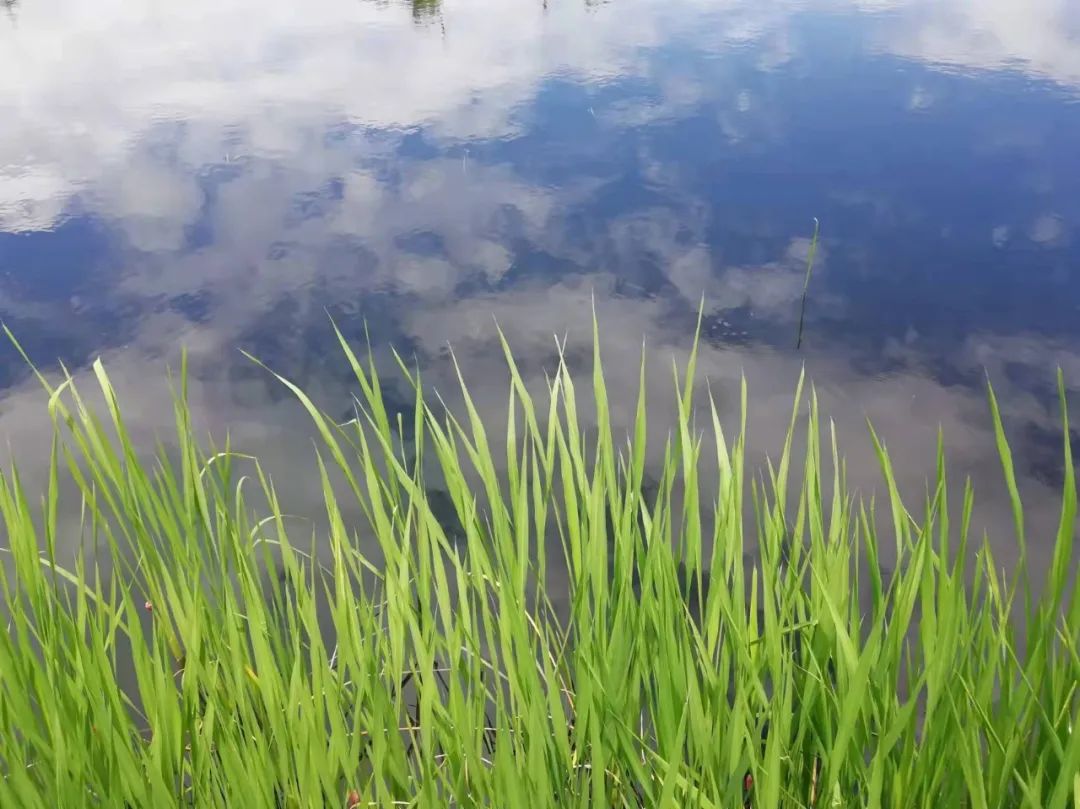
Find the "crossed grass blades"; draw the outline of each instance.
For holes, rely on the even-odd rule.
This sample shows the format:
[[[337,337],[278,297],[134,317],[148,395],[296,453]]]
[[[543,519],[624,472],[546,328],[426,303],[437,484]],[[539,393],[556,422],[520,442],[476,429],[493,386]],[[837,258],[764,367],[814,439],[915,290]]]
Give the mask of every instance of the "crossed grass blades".
[[[561,363],[540,399],[528,392],[508,347],[507,433],[494,443],[463,382],[461,416],[426,397],[419,375],[398,360],[415,396],[411,414],[389,413],[371,357],[359,357],[340,340],[358,387],[355,420],[338,425],[284,378],[318,430],[316,467],[326,502],[319,532],[283,514],[272,477],[257,460],[195,438],[181,372],[175,410],[175,447],[147,458],[125,429],[122,407],[102,365],[93,366],[105,409],[93,408],[66,374],[57,386],[41,376],[55,428],[48,486],[29,493],[14,468],[0,478],[4,621],[0,646],[0,807],[711,807],[1063,807],[1080,805],[1078,710],[1080,603],[1073,589],[1076,498],[1070,443],[1063,443],[1065,479],[1058,533],[1048,578],[1035,588],[1029,580],[1023,512],[996,401],[989,403],[1015,520],[1019,563],[1005,575],[986,540],[970,536],[974,492],[947,486],[943,453],[922,503],[901,503],[886,449],[877,442],[888,527],[879,532],[874,505],[848,492],[834,435],[800,380],[782,453],[761,471],[746,469],[744,434],[753,410],[743,389],[740,413],[722,413],[695,381],[696,348],[673,384],[679,417],[669,425],[660,474],[647,486],[645,377],[628,434],[612,430],[599,349],[594,351],[592,428],[582,427],[575,379]],[[427,492],[433,474],[452,502],[453,520],[437,516]],[[78,537],[61,527],[61,499],[74,496],[82,512]],[[65,568],[57,549],[81,543],[82,551]],[[890,576],[881,573],[885,542],[897,562]],[[792,457],[796,434],[805,434],[805,455]]]

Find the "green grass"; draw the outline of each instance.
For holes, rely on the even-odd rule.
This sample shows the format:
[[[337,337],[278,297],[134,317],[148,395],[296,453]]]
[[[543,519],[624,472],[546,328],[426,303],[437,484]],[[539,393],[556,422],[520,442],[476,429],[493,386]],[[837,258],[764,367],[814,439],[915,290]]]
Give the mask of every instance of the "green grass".
[[[803,338],[806,304],[813,267],[817,248],[820,229],[820,221],[815,217],[813,234],[808,253],[806,271],[800,304],[796,346],[796,350],[800,349]]]
[[[1015,570],[1003,571],[987,540],[969,536],[974,493],[947,488],[943,456],[922,502],[901,503],[886,450],[878,444],[888,518],[879,530],[873,505],[847,492],[834,436],[801,381],[783,451],[763,470],[747,469],[743,435],[753,411],[744,387],[741,413],[720,413],[694,378],[695,356],[674,377],[679,419],[665,426],[664,466],[646,481],[647,413],[643,392],[628,431],[611,426],[599,353],[595,352],[588,431],[572,374],[559,366],[542,398],[530,396],[507,348],[508,427],[490,436],[463,383],[464,407],[455,419],[402,363],[416,399],[408,414],[389,413],[370,357],[357,356],[341,341],[357,382],[356,420],[339,426],[285,379],[320,435],[312,464],[326,495],[319,533],[283,514],[269,469],[225,446],[201,445],[193,433],[181,373],[170,449],[133,446],[105,369],[94,365],[105,408],[92,408],[69,377],[55,388],[41,377],[56,430],[47,489],[28,492],[14,468],[0,478],[4,631],[0,638],[0,807],[467,807],[1022,807],[1059,809],[1080,804],[1078,709],[1080,599],[1073,593],[1076,498],[1069,442],[1063,442],[1065,481],[1058,537],[1030,537],[1055,546],[1047,580],[1029,584],[1022,530]],[[1018,527],[1024,520],[997,406],[990,407]],[[434,475],[457,513],[453,532],[428,503]],[[63,506],[82,514],[80,538],[63,527]],[[57,556],[81,538],[83,552],[64,568]],[[884,577],[879,559],[896,555],[895,573]]]

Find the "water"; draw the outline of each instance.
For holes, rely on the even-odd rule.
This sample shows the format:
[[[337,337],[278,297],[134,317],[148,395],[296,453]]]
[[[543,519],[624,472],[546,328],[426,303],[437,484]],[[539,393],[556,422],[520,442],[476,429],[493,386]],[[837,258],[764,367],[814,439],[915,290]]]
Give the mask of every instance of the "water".
[[[82,378],[94,356],[102,356],[121,389],[136,434],[148,440],[170,426],[164,369],[190,349],[193,403],[202,426],[266,457],[296,511],[318,511],[308,432],[295,402],[237,350],[246,349],[303,385],[330,411],[348,412],[350,387],[326,315],[359,340],[366,324],[381,362],[392,345],[417,361],[434,387],[453,387],[447,344],[453,345],[485,414],[501,419],[506,386],[492,316],[502,325],[533,383],[555,357],[554,334],[569,334],[571,360],[585,364],[592,298],[601,321],[616,409],[628,415],[644,339],[656,395],[652,424],[663,428],[671,360],[689,346],[698,301],[705,294],[703,366],[730,418],[740,374],[750,382],[752,437],[758,452],[775,452],[803,363],[842,434],[852,484],[866,493],[879,486],[863,423],[870,416],[895,456],[905,491],[921,492],[941,425],[956,473],[972,475],[984,501],[982,518],[1007,556],[1010,536],[983,388],[989,372],[1006,412],[1038,549],[1053,515],[1061,461],[1053,372],[1061,365],[1073,391],[1080,375],[1080,3],[1044,0],[1019,5],[1005,0],[612,0],[467,0],[153,3],[142,0],[3,0],[0,32],[0,316],[43,367],[62,361]],[[0,349],[0,435],[31,478],[48,446],[40,390],[7,345]],[[806,256],[815,216],[823,234],[808,297],[803,347],[794,349]]]

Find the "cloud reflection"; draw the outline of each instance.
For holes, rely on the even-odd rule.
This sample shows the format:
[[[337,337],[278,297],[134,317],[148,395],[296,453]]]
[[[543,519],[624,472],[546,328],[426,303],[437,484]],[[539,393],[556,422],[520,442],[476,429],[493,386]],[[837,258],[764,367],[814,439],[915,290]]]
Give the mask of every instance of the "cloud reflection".
[[[940,65],[964,69],[1021,71],[1030,75],[1062,83],[1075,91],[1080,84],[1080,6],[1069,0],[1031,0],[1022,4],[1008,0],[981,0],[974,2],[927,0],[852,0],[856,7],[878,12],[889,12],[888,32],[882,34],[881,45],[890,52]],[[846,6],[850,0],[839,0]]]
[[[1055,418],[1030,385],[1049,360],[1075,365],[1071,344],[1025,333],[969,335],[946,360],[928,360],[915,325],[871,348],[817,332],[806,355],[791,352],[813,206],[827,204],[817,196],[799,200],[794,179],[764,190],[784,192],[766,203],[738,198],[761,175],[804,176],[817,168],[812,158],[773,165],[768,150],[800,122],[757,78],[774,70],[798,79],[806,68],[805,3],[624,0],[607,5],[478,0],[405,4],[320,0],[310,3],[220,4],[201,0],[164,7],[121,0],[44,0],[19,9],[18,26],[0,26],[0,116],[18,124],[0,129],[0,231],[29,238],[85,221],[107,230],[108,244],[91,269],[74,248],[72,276],[51,282],[56,301],[12,281],[0,282],[0,306],[24,335],[74,331],[87,352],[102,350],[128,401],[137,436],[161,429],[167,391],[143,384],[185,343],[192,351],[196,408],[205,427],[285,460],[306,449],[302,416],[232,349],[248,347],[305,384],[328,408],[348,407],[348,381],[332,368],[326,309],[357,336],[366,317],[378,341],[414,351],[439,389],[453,388],[444,346],[451,342],[466,362],[484,412],[497,422],[505,395],[492,314],[507,328],[536,386],[553,359],[553,333],[570,332],[580,351],[596,294],[616,404],[629,403],[644,335],[662,429],[670,355],[685,351],[700,296],[709,301],[703,369],[724,394],[745,371],[752,385],[758,453],[773,449],[789,414],[792,386],[805,360],[852,453],[851,478],[869,487],[876,476],[861,422],[869,414],[892,446],[906,491],[917,492],[933,458],[938,424],[944,426],[956,463],[992,493],[997,477],[977,369],[990,365],[1017,425],[1046,433]],[[829,1],[808,7],[881,15],[862,46],[929,63],[1016,71],[1074,88],[1080,80],[1075,4],[1042,0],[1015,13],[1007,3]],[[1050,251],[1068,246],[1077,211],[1049,206],[980,228],[980,240],[1001,251],[1022,239]],[[0,426],[18,457],[29,458],[42,441],[38,392],[28,383],[3,398]],[[846,246],[839,237],[822,245],[810,318],[838,323],[851,317],[851,291],[829,281]],[[830,196],[903,232],[920,214],[909,199],[840,186]],[[915,82],[896,101],[904,112],[930,115],[947,106],[937,88]],[[1032,514],[1050,514],[1050,487],[1031,480]],[[889,371],[869,373],[859,364],[869,353]],[[298,484],[289,496],[317,501],[318,492]],[[678,159],[692,149],[711,156],[689,166]],[[1007,523],[991,503],[985,524]],[[687,51],[716,66],[687,64]],[[557,120],[561,141],[543,128]]]

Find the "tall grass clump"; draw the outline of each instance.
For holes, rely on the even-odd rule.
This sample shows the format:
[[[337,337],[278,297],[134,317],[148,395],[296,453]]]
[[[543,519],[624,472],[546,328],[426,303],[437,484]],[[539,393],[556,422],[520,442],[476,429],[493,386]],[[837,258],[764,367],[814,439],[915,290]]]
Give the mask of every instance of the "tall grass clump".
[[[1046,581],[1029,582],[1023,513],[996,402],[990,406],[1016,524],[1019,565],[1004,572],[985,538],[971,537],[972,488],[949,489],[943,456],[921,502],[901,503],[888,454],[876,438],[888,516],[881,529],[872,504],[847,491],[834,433],[801,383],[782,450],[765,469],[748,469],[744,438],[751,409],[743,388],[741,412],[723,413],[695,382],[695,354],[674,381],[678,418],[664,427],[663,464],[647,482],[645,369],[634,422],[625,433],[612,427],[599,351],[595,349],[588,420],[566,363],[554,370],[543,397],[530,394],[507,348],[508,398],[506,434],[491,435],[462,381],[459,415],[426,396],[419,374],[400,364],[415,397],[408,413],[390,412],[374,363],[340,341],[357,383],[354,420],[338,425],[284,378],[320,437],[312,462],[326,498],[318,533],[283,513],[270,470],[225,446],[196,441],[181,374],[170,448],[135,447],[106,370],[93,366],[105,408],[93,408],[68,375],[56,386],[41,376],[55,428],[48,485],[29,492],[14,468],[1,477],[3,632],[0,636],[0,807],[14,807],[723,807],[1076,807],[1080,802],[1078,711],[1080,601],[1073,589],[1076,498],[1069,442],[1063,443],[1065,481],[1060,521],[1053,556]],[[454,506],[453,520],[437,514],[428,493],[434,475]],[[76,537],[59,516],[67,504],[82,517]],[[60,557],[74,543],[83,548],[70,563]]]

